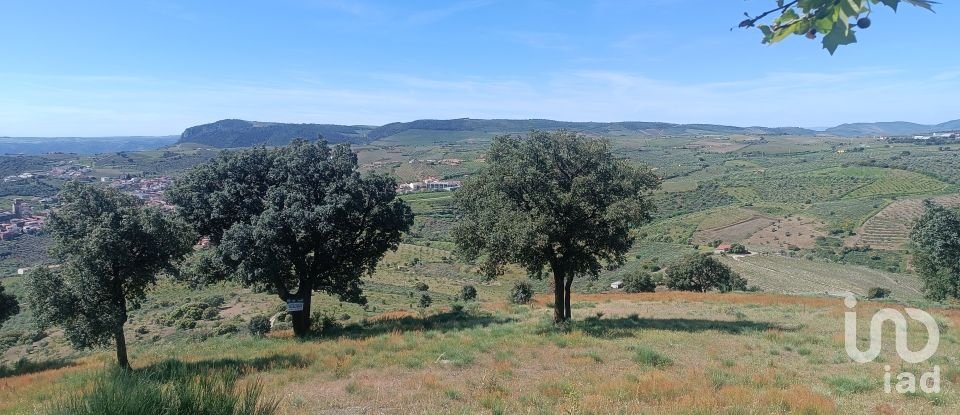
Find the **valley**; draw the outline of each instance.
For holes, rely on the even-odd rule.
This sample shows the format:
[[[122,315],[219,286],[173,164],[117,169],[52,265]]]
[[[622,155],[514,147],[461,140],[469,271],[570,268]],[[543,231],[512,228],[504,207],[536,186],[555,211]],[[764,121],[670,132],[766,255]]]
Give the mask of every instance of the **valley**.
[[[934,399],[906,396],[889,405],[880,387],[862,376],[863,368],[842,359],[841,296],[849,292],[865,297],[873,287],[891,291],[884,304],[933,306],[947,328],[959,323],[953,309],[925,301],[920,280],[913,272],[907,239],[925,199],[949,207],[960,206],[959,175],[929,160],[955,160],[960,154],[952,149],[876,139],[824,136],[710,135],[652,136],[623,134],[611,137],[617,157],[650,167],[664,182],[652,196],[656,209],[651,222],[634,230],[637,240],[623,266],[603,271],[597,280],[579,278],[573,283],[574,323],[562,331],[545,322],[551,307],[548,280],[531,280],[538,300],[524,307],[506,301],[513,282],[527,279],[520,268],[510,268],[498,280],[486,280],[456,254],[450,230],[458,220],[451,191],[405,193],[400,197],[413,208],[416,220],[397,251],[388,253],[372,276],[365,277],[366,307],[316,294],[313,309],[329,317],[330,332],[308,342],[293,341],[277,295],[224,283],[196,290],[165,281],[131,317],[127,332],[136,367],[148,371],[170,358],[198,368],[229,361],[244,368],[242,376],[279,392],[280,407],[292,414],[300,408],[327,408],[319,413],[440,412],[512,413],[533,406],[582,414],[616,407],[626,412],[709,413],[734,405],[756,413],[858,413],[892,405],[907,413],[950,413],[959,403],[953,357],[944,357],[946,391]],[[21,413],[70,385],[84,384],[109,361],[109,351],[73,351],[59,332],[37,332],[28,309],[0,328],[0,413]],[[353,146],[364,171],[390,175],[401,183],[428,179],[467,180],[486,165],[485,151],[494,132],[404,132]],[[64,155],[4,156],[10,174],[83,165],[90,181],[127,177],[175,177],[222,151],[203,144],[181,143],[158,150],[75,156]],[[626,294],[609,286],[631,272],[646,271],[658,276],[684,254],[713,252],[718,244],[744,244],[751,255],[719,255],[720,260],[748,280],[749,292],[729,294],[690,294],[662,290],[649,294]],[[22,277],[12,273],[28,261],[53,263],[52,258],[34,253],[45,236],[0,242],[0,264],[8,290],[22,294]],[[246,324],[257,314],[274,318],[274,329],[267,339],[249,336]],[[476,286],[480,302],[464,303],[457,298],[463,285]],[[418,306],[419,284],[426,284],[432,305]],[[37,201],[46,194],[14,193],[4,197]],[[184,317],[189,309],[211,310],[202,316]],[[592,368],[585,378],[576,368]]]

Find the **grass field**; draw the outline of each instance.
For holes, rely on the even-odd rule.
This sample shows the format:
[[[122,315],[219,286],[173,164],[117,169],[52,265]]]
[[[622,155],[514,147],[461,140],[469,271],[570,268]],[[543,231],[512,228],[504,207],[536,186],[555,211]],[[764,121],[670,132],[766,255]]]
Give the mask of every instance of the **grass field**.
[[[618,294],[575,295],[574,322],[568,329],[558,329],[546,322],[550,313],[546,295],[531,306],[510,306],[490,301],[477,310],[461,314],[439,311],[423,317],[395,314],[372,321],[362,330],[306,341],[290,339],[283,333],[260,339],[241,335],[218,337],[191,343],[189,355],[182,355],[180,343],[134,348],[132,358],[137,371],[150,372],[160,365],[175,364],[196,373],[241,366],[242,382],[258,381],[280,401],[281,414],[316,413],[510,413],[815,414],[892,413],[915,414],[953,414],[960,408],[957,385],[960,379],[955,357],[960,350],[951,328],[960,322],[960,314],[952,310],[934,310],[947,332],[936,361],[944,370],[943,392],[932,396],[883,393],[883,364],[893,364],[900,370],[930,370],[922,365],[902,364],[894,354],[884,354],[880,363],[855,364],[843,353],[843,307],[840,299],[758,294],[703,294],[659,293],[630,295]],[[75,393],[93,380],[110,355],[100,351],[84,358],[26,373],[0,378],[0,413],[30,413],[44,401]],[[862,314],[882,304],[863,303]],[[910,326],[913,334],[923,329]]]

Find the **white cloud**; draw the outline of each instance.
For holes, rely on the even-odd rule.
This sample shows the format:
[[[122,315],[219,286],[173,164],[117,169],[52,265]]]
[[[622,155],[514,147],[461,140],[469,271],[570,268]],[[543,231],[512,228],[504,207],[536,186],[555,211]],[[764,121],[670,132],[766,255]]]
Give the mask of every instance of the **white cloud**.
[[[386,73],[360,74],[357,82],[337,84],[334,79],[321,83],[282,84],[211,82],[193,85],[141,77],[87,76],[84,82],[70,81],[76,77],[30,78],[28,87],[6,79],[7,84],[21,87],[8,89],[0,101],[0,135],[23,136],[146,135],[178,133],[188,126],[230,117],[265,121],[355,124],[377,124],[426,118],[546,118],[575,121],[655,121],[776,126],[834,125],[846,122],[904,120],[932,124],[958,118],[955,104],[960,78],[914,74],[910,77],[882,67],[838,72],[776,72],[757,78],[732,79],[720,82],[678,83],[630,72],[600,69],[542,74],[537,79],[438,78]]]

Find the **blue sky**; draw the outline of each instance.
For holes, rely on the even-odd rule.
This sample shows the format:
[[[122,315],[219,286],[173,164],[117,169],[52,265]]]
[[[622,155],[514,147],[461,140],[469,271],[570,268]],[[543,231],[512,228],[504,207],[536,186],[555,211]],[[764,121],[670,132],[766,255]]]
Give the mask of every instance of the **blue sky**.
[[[774,0],[666,0],[526,1],[520,0],[384,1],[362,0],[183,1],[32,1],[0,0],[0,136],[79,136],[179,134],[185,127],[226,118],[290,122],[372,124],[428,118],[546,118],[577,121],[665,121],[777,126],[829,126],[844,122],[901,120],[934,123],[960,118],[960,57],[954,25],[960,18],[960,5],[948,0],[934,14],[904,5],[897,15],[886,9],[873,11],[873,27],[859,33],[860,42],[830,56],[814,41],[794,38],[772,47],[761,45],[758,30],[729,30],[741,20],[745,11],[759,12],[774,4]]]

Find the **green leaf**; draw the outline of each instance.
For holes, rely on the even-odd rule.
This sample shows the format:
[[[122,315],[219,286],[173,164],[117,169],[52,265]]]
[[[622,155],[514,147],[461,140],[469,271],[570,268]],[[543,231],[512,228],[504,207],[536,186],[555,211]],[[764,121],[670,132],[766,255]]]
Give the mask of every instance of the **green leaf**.
[[[834,20],[829,17],[825,17],[816,20],[814,26],[817,32],[825,34],[829,33],[834,24]]]
[[[880,0],[881,3],[891,8],[895,11],[897,11],[898,3],[899,5],[900,0]]]
[[[938,2],[927,0],[902,0],[912,5],[923,8],[928,10],[933,11],[932,4],[938,4]]]
[[[832,56],[840,45],[846,45],[856,43],[856,39],[854,31],[849,29],[848,24],[844,21],[837,21],[832,29],[823,39],[823,48],[827,49]]]

